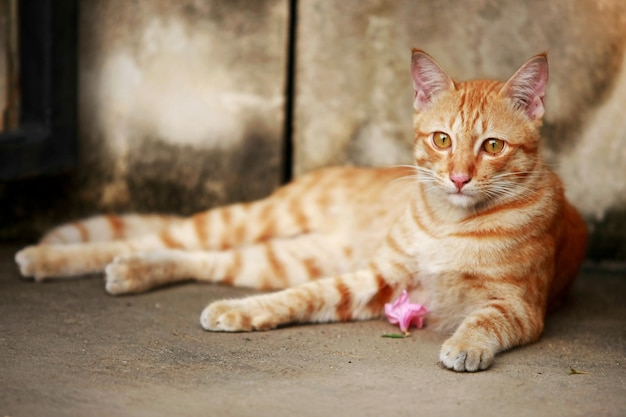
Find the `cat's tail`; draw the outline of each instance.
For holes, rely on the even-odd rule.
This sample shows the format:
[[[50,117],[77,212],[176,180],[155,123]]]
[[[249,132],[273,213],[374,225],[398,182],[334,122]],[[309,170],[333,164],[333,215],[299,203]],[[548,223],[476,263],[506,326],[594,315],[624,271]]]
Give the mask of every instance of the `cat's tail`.
[[[55,245],[62,244],[109,241],[133,238],[156,232],[168,226],[181,222],[182,218],[177,216],[155,215],[127,214],[123,215],[100,215],[69,223],[56,227],[44,235],[38,243]]]

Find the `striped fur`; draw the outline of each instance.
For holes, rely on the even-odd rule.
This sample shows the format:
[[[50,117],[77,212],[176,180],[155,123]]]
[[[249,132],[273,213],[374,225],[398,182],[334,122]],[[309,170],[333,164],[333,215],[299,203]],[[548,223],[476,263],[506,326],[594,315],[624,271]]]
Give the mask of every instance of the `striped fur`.
[[[134,293],[187,279],[279,291],[264,295],[212,303],[201,312],[201,326],[210,331],[242,331],[271,329],[284,324],[371,319],[382,315],[384,305],[408,288],[414,301],[428,306],[427,326],[453,335],[443,344],[440,357],[443,366],[459,371],[485,370],[498,352],[536,340],[541,334],[547,309],[560,301],[578,271],[586,246],[586,227],[576,211],[565,199],[562,184],[541,160],[539,137],[547,72],[546,55],[533,57],[506,83],[494,81],[454,82],[426,53],[414,49],[412,63],[415,94],[415,166],[388,168],[329,168],[307,174],[262,200],[210,210],[185,219],[164,217],[102,216],[61,226],[44,237],[41,244],[21,250],[15,257],[22,274],[39,280],[105,271],[107,291],[113,294]],[[495,138],[503,150],[492,154],[484,143]],[[445,134],[445,140],[436,142],[437,131]]]

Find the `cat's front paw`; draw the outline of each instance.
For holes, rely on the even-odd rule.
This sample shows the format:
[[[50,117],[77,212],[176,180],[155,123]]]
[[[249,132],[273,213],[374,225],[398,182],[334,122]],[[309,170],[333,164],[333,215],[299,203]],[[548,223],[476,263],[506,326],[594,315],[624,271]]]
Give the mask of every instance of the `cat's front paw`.
[[[203,310],[200,319],[201,326],[206,330],[213,331],[237,332],[240,331],[249,331],[253,330],[251,317],[245,308],[244,300],[224,300],[212,303]]]
[[[256,330],[268,330],[277,327],[279,322],[275,316],[270,312],[265,310],[255,302],[254,296],[249,298],[237,300],[224,300],[215,302],[206,307],[202,313],[200,319],[201,326],[207,330],[213,331],[236,332]]]
[[[454,335],[444,343],[440,352],[440,361],[446,368],[454,370],[458,372],[474,372],[487,369],[492,364],[495,355],[493,350],[489,343],[473,337],[465,338]]]

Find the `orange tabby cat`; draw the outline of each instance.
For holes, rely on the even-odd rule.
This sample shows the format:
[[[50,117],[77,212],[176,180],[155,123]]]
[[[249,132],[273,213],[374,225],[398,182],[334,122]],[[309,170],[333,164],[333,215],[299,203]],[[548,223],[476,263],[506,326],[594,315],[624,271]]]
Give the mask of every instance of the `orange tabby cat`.
[[[104,216],[62,226],[44,237],[41,244],[24,249],[15,256],[23,275],[37,279],[70,276],[106,270],[106,290],[112,294],[140,292],[160,285],[189,279],[282,291],[236,300],[215,301],[203,310],[200,321],[205,330],[240,331],[272,329],[282,324],[370,319],[381,316],[385,305],[407,288],[412,300],[428,307],[427,325],[436,330],[453,333],[441,348],[440,361],[446,367],[460,372],[486,369],[499,351],[536,340],[542,332],[547,308],[557,303],[573,280],[584,256],[587,229],[576,210],[565,200],[562,183],[541,160],[539,130],[544,110],[543,100],[549,70],[545,53],[531,58],[505,83],[494,81],[454,82],[426,52],[413,50],[415,167],[399,167],[387,169],[329,168],[305,175],[260,201],[210,210],[186,219],[127,216]],[[150,224],[159,232],[143,234]]]

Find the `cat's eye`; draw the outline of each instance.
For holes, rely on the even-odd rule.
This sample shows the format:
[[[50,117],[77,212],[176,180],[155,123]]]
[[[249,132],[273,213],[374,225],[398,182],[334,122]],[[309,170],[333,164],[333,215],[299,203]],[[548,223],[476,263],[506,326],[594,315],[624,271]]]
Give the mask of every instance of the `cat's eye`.
[[[499,153],[504,149],[505,143],[504,141],[500,139],[491,138],[484,141],[482,147],[487,153],[494,155]]]
[[[442,149],[446,149],[450,147],[452,143],[450,137],[446,133],[440,132],[435,132],[433,135],[433,142],[437,147]]]

